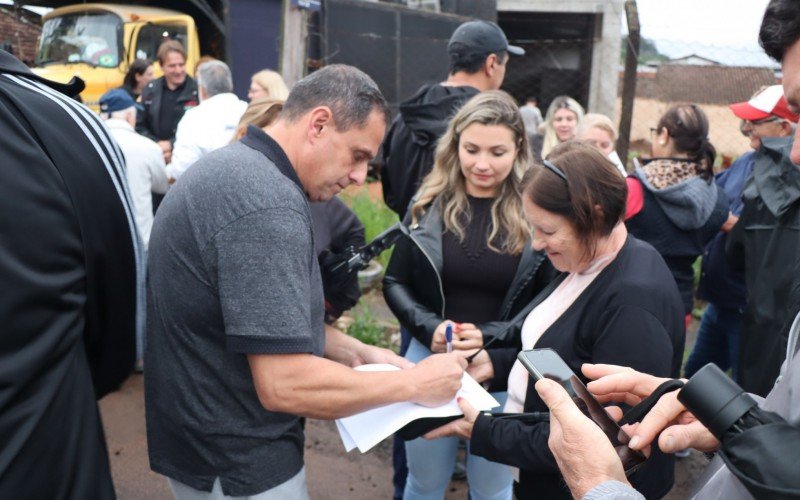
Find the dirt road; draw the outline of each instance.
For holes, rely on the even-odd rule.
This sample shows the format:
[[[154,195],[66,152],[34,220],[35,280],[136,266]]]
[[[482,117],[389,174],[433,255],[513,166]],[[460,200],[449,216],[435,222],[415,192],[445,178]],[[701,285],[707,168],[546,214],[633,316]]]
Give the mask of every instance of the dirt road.
[[[390,499],[392,495],[391,441],[386,441],[367,454],[345,452],[333,422],[309,420],[307,424],[306,449],[305,453],[310,497],[315,500],[338,500],[342,499],[361,500]],[[164,477],[150,471],[147,459],[142,375],[133,375],[120,390],[109,395],[101,401],[100,406],[106,432],[113,477],[118,497],[122,500],[151,500],[172,498],[168,485]],[[679,460],[676,470],[676,487],[667,498],[679,499],[688,497],[688,485],[701,469],[705,460],[700,454],[694,454],[689,459]],[[446,500],[465,499],[467,489],[464,481],[453,481],[446,496]]]

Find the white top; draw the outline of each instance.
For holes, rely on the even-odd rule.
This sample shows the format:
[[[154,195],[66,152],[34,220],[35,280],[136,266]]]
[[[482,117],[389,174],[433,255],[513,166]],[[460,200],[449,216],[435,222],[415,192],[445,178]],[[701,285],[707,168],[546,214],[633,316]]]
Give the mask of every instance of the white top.
[[[110,132],[124,154],[126,162],[126,173],[135,212],[135,221],[145,248],[148,247],[150,234],[153,223],[152,192],[161,194],[166,193],[168,186],[162,150],[155,142],[136,133],[134,129],[127,121],[113,118],[104,121]]]
[[[239,121],[247,107],[247,103],[238,99],[234,93],[222,93],[201,101],[199,105],[185,112],[177,127],[171,162],[167,167],[167,174],[176,180],[193,164],[204,155],[231,143]]]
[[[599,274],[616,256],[616,252],[596,258],[585,271],[570,273],[551,294],[530,312],[524,321],[521,334],[522,350],[529,350],[533,348],[544,333],[580,296]],[[529,374],[525,367],[517,360],[512,367],[508,381],[508,397],[504,409],[506,413],[522,413],[528,387]]]
[[[608,156],[609,160],[615,165],[623,177],[627,177],[628,174],[625,167],[616,151],[612,151]]]

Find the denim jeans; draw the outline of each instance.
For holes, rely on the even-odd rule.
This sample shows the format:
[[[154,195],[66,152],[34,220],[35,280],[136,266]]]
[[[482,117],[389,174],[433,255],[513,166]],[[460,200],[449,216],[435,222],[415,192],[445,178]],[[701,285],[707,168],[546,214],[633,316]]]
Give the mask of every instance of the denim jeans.
[[[733,380],[737,381],[738,369],[739,340],[741,329],[742,310],[738,308],[729,308],[717,306],[712,303],[708,303],[700,324],[696,341],[684,369],[684,375],[688,378],[695,374],[699,369],[709,363],[715,363],[723,372],[731,368]]]
[[[434,440],[416,439],[406,442],[406,450],[408,473],[403,500],[442,500],[454,470],[459,439],[458,437],[448,437]],[[509,466],[492,462],[468,452],[466,462],[470,498],[474,500],[510,500],[512,496],[512,474]],[[405,357],[413,362],[417,362],[431,355],[431,351],[413,338]],[[507,396],[506,392],[491,394],[500,402],[500,406],[492,411],[501,411]]]
[[[407,461],[406,460],[405,441],[396,434],[393,438],[393,500],[402,500],[408,473]],[[413,336],[405,329],[402,325],[400,329],[401,337],[400,355],[405,356]]]

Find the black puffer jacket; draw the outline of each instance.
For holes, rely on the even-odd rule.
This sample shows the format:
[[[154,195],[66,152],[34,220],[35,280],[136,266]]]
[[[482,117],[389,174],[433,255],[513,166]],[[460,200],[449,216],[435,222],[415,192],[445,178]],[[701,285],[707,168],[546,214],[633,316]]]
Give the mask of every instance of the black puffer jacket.
[[[432,203],[417,224],[410,225],[410,215],[406,217],[403,236],[397,241],[383,281],[383,291],[387,303],[402,325],[425,346],[430,346],[434,330],[444,319],[445,304],[441,275],[443,266],[442,249],[442,239],[443,229],[441,213],[437,203]],[[475,325],[482,331],[485,343],[505,330],[511,321],[515,325],[493,345],[516,346],[524,317],[518,318],[518,314],[557,274],[544,253],[534,251],[530,245],[526,245],[512,283],[504,299],[498,321]]]

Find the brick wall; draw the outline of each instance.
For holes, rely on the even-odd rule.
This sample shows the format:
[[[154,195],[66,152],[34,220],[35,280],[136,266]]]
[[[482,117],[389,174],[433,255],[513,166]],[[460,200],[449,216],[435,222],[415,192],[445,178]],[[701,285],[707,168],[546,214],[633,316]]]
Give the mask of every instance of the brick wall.
[[[31,65],[35,58],[38,39],[41,32],[41,21],[39,16],[29,11],[23,11],[20,18],[18,18],[14,8],[10,6],[0,5],[0,47],[7,50],[10,45],[13,54],[27,64]]]

